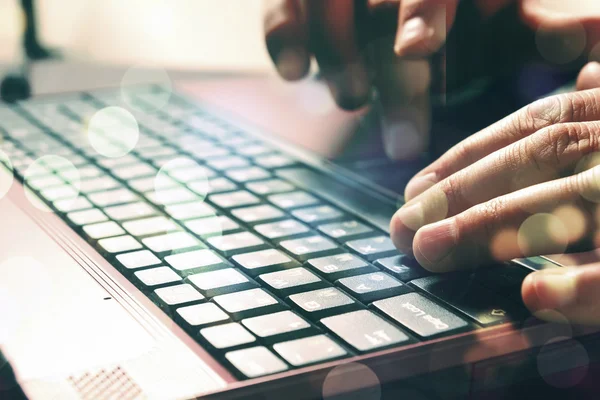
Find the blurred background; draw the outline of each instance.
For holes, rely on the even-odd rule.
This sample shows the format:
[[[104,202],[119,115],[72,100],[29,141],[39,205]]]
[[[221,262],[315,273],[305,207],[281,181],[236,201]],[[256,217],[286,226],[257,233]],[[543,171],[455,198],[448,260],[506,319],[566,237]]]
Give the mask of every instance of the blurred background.
[[[268,55],[262,37],[261,0],[36,0],[39,28],[39,35],[48,46],[60,49],[67,58],[86,62],[127,66],[140,63],[161,66],[168,69],[195,70],[219,70],[257,72],[270,70]],[[23,29],[23,18],[19,0],[0,0],[0,64],[10,64],[21,55],[21,33]]]

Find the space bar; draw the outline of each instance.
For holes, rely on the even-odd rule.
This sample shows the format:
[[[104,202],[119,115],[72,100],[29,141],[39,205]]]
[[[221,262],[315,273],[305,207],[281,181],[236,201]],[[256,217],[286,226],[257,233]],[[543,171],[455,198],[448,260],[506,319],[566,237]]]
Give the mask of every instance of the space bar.
[[[342,183],[323,174],[304,168],[279,169],[276,174],[281,177],[286,179],[298,186],[316,194],[339,206],[350,210],[385,231],[389,232],[389,220],[396,211],[392,204],[386,202],[378,199]]]

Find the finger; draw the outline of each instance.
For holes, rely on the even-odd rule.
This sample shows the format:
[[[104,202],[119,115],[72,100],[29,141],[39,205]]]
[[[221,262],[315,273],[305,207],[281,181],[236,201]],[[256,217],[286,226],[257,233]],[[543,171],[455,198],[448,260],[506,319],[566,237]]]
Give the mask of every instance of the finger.
[[[577,82],[577,90],[587,90],[595,88],[600,88],[600,63],[596,62],[591,62],[584,67],[579,76]]]
[[[367,0],[367,6],[370,13],[384,12],[388,12],[391,10],[397,10],[401,2],[400,0]]]
[[[522,284],[522,296],[525,304],[532,311],[536,317],[547,320],[560,322],[567,321],[574,324],[596,325],[600,324],[600,265],[593,264],[588,266],[558,268],[549,270],[539,271],[528,275]]]
[[[475,205],[480,204],[497,197],[537,184],[556,179],[563,175],[571,174],[578,166],[597,159],[588,156],[600,151],[600,142],[597,137],[600,130],[600,122],[595,122],[560,124],[551,126],[506,147],[488,156],[452,175],[421,194],[401,208],[393,217],[400,220],[396,225],[396,241],[404,246],[404,251],[409,250],[414,233],[423,226],[460,213]],[[428,204],[436,204],[435,209],[431,208]]]
[[[506,195],[475,206],[460,214],[426,226],[418,230],[414,238],[412,249],[416,258],[423,267],[434,272],[444,272],[467,268],[488,263],[538,255],[563,253],[567,251],[585,251],[597,245],[596,224],[591,214],[600,199],[600,167],[595,167],[577,175],[541,184]],[[396,227],[393,221],[391,228],[393,237]]]
[[[454,21],[458,4],[458,0],[406,0],[401,3],[399,14],[399,21],[395,45],[394,49],[397,55],[405,57],[410,56],[425,57],[439,50],[446,40],[447,33]]]
[[[456,145],[440,158],[417,174],[408,184],[405,190],[405,199],[409,201],[435,184],[490,154],[538,131],[549,126],[560,123],[595,121],[600,119],[600,90],[596,90],[565,94],[551,97],[537,101],[470,137]]]
[[[279,73],[284,79],[294,81],[302,78],[308,73],[310,66],[310,56],[308,48],[308,30],[306,14],[306,5],[304,0],[265,0],[264,5],[264,27],[267,49]]]
[[[355,29],[355,13],[354,2],[346,0],[311,0],[308,5],[310,23],[310,42],[321,71],[337,104],[343,109],[352,110],[359,108],[368,102],[370,93],[370,82],[367,70],[359,51]]]

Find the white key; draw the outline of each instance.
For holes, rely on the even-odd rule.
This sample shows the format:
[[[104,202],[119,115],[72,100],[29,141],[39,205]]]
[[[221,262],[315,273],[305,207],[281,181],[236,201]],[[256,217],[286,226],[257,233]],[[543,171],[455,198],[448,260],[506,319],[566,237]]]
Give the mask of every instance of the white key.
[[[158,253],[191,247],[200,245],[200,242],[188,233],[186,232],[178,232],[147,238],[142,240],[145,245],[153,251]]]
[[[120,189],[112,190],[108,191],[95,193],[88,196],[91,201],[98,206],[103,207],[126,203],[130,203],[139,199],[134,193],[127,189],[122,188]]]
[[[206,180],[210,177],[214,176],[215,172],[206,167],[202,166],[195,166],[191,168],[177,169],[169,172],[170,176],[181,182],[186,183],[197,180]]]
[[[89,180],[82,180],[81,183],[80,189],[82,193],[89,193],[96,192],[102,190],[107,190],[116,188],[120,186],[118,182],[112,178],[107,176],[96,178]]]
[[[157,286],[180,281],[181,277],[178,275],[171,269],[167,267],[159,267],[135,272],[135,276],[145,285],[149,287]]]
[[[117,253],[134,250],[138,249],[142,247],[140,243],[132,237],[128,235],[104,239],[99,240],[98,244],[106,251],[110,253]]]
[[[153,191],[145,194],[146,198],[153,203],[159,205],[169,205],[191,201],[197,199],[197,196],[192,192],[185,188],[179,187],[176,188]]]
[[[132,221],[124,223],[123,226],[129,233],[135,236],[144,236],[159,233],[166,233],[177,229],[178,227],[173,221],[162,216],[155,217]]]
[[[136,164],[138,165],[126,166],[112,170],[113,174],[119,178],[123,180],[127,180],[142,177],[155,176],[157,172],[156,169],[146,164]]]
[[[134,189],[141,193],[148,192],[154,190],[158,190],[170,188],[178,186],[178,183],[164,174],[161,174],[159,179],[156,179],[156,177],[151,177],[132,180],[128,181],[129,185]]]
[[[230,232],[238,229],[239,225],[226,216],[217,216],[215,217],[203,218],[186,222],[186,226],[194,233],[199,236],[219,235],[221,234]]]
[[[186,220],[186,219],[203,217],[215,215],[215,209],[209,205],[203,202],[199,201],[197,202],[193,202],[177,205],[166,206],[166,210],[174,219],[181,220]]]
[[[186,271],[192,269],[214,266],[228,265],[228,263],[213,251],[208,249],[200,250],[177,254],[165,257],[165,261],[174,268],[180,271]]]
[[[96,209],[90,209],[92,210],[78,211],[69,213],[67,216],[73,223],[79,226],[84,225],[92,224],[105,221],[108,219],[105,214],[103,214],[100,210]]]
[[[143,250],[141,251],[133,252],[131,253],[121,254],[116,257],[119,262],[127,269],[136,269],[154,265],[160,264],[160,260],[151,252],[147,250]]]
[[[126,232],[117,224],[115,222],[109,221],[110,222],[105,222],[91,225],[87,225],[82,228],[86,233],[89,236],[93,239],[99,239],[104,238],[121,235]]]
[[[146,203],[138,202],[139,203],[126,204],[128,205],[115,206],[104,209],[105,212],[113,219],[120,221],[124,220],[144,217],[152,215],[156,213],[156,211]]]
[[[79,194],[76,188],[70,185],[63,185],[57,186],[51,188],[45,189],[41,191],[41,196],[49,201],[51,201],[68,198],[72,199],[76,198]]]
[[[28,179],[27,182],[28,185],[37,190],[41,189],[55,186],[64,185],[63,180],[58,177],[54,175],[50,175],[37,178]]]
[[[73,199],[59,200],[54,202],[54,207],[58,210],[62,212],[66,212],[77,211],[87,209],[92,207],[92,205],[86,198],[82,197],[77,197],[79,198]]]

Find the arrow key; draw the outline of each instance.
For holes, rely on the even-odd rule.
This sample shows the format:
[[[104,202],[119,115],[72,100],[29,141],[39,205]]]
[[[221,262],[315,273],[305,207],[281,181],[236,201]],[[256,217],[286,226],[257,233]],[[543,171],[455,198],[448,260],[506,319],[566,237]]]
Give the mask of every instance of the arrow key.
[[[349,277],[338,280],[336,284],[346,290],[352,295],[364,303],[370,303],[376,300],[407,293],[412,291],[408,286],[387,274],[382,272],[378,272],[368,274]]]

